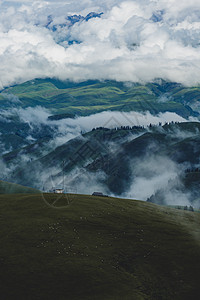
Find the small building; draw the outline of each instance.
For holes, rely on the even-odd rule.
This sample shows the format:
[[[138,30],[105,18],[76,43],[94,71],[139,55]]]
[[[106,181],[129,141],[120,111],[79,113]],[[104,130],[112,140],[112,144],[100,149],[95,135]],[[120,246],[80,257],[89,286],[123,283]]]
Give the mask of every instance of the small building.
[[[93,192],[93,194],[91,195],[96,196],[104,196],[102,192]]]
[[[53,193],[61,194],[64,193],[64,189],[59,188],[57,189],[53,189]]]
[[[93,192],[93,194],[91,195],[95,196],[108,197],[108,195],[105,195],[101,192]]]

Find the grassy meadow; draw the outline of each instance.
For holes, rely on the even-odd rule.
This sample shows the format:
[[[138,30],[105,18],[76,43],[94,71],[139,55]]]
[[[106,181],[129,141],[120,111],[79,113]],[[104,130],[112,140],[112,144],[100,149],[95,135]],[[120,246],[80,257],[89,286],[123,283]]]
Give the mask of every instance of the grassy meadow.
[[[164,207],[145,202],[118,198],[65,194],[58,195],[57,194],[22,194],[0,195],[0,236],[1,240],[0,255],[0,265],[1,299],[95,299],[99,300],[132,299],[163,299],[170,300],[199,299],[200,295],[199,285],[200,271],[200,213]]]
[[[68,82],[62,82],[55,79],[35,79],[3,90],[3,92],[0,96],[0,107],[4,107],[5,103],[6,93],[16,95],[22,103],[19,104],[23,107],[30,107],[41,106],[49,109],[56,118],[63,118],[61,117],[80,115],[84,116],[108,110],[115,111],[136,111],[141,112],[148,111],[153,114],[157,114],[160,112],[174,112],[184,117],[188,117],[192,115],[198,115],[189,106],[190,98],[194,102],[200,98],[200,87],[186,88],[178,84],[163,82],[161,84],[151,83],[144,85],[140,84],[126,85],[121,82],[109,81],[89,81],[77,83]]]

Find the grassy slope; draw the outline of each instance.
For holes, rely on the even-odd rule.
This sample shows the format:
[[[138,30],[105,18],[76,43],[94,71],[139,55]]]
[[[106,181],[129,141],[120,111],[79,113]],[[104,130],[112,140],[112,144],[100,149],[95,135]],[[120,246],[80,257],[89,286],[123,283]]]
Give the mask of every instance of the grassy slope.
[[[0,194],[28,194],[41,193],[38,190],[31,188],[16,184],[3,181],[0,180]]]
[[[137,84],[131,87],[127,87],[120,83],[112,81],[101,82],[95,81],[89,81],[82,83],[64,83],[50,79],[36,79],[7,89],[3,92],[8,92],[17,95],[22,102],[23,107],[40,105],[52,110],[52,113],[61,114],[82,115],[86,115],[99,112],[106,110],[133,111],[149,111],[154,114],[159,112],[170,111],[175,112],[185,117],[187,117],[192,114],[191,110],[183,105],[184,101],[184,95],[188,93],[188,89],[173,87],[172,92],[168,86],[161,89],[161,87],[154,84],[149,84],[145,86]],[[175,98],[170,98],[164,102],[157,101],[160,95],[169,91],[175,94]],[[196,94],[200,93],[200,89],[195,87],[195,98]],[[4,105],[3,104],[2,97],[0,97],[0,105]]]
[[[15,163],[13,162],[17,163],[17,158],[20,158],[21,155],[30,155],[30,159],[32,156],[35,160],[38,157],[40,157],[49,151],[52,150],[51,147],[48,146],[48,141],[49,143],[50,139],[49,137],[45,137],[40,139],[39,139],[35,142],[27,146],[19,148],[20,147],[16,147],[16,149],[3,155],[3,158],[6,163],[10,163],[8,162]]]
[[[199,299],[200,253],[200,214],[161,207],[146,202],[79,195],[66,195],[58,196],[51,194],[39,195],[0,195],[0,220],[1,234],[0,262],[1,298],[6,299],[97,299],[150,299],[154,300],[159,299]],[[65,206],[61,209],[56,209],[46,204],[58,200],[55,205],[58,207]]]

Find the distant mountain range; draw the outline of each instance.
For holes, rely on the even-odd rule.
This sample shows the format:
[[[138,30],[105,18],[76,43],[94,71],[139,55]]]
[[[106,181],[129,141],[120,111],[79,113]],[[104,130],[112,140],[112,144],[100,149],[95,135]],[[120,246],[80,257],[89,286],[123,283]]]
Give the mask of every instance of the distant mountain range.
[[[196,122],[186,122],[184,123],[173,123],[145,128],[139,126],[115,128],[116,129],[98,128],[69,141],[43,156],[43,150],[45,143],[37,143],[37,150],[36,159],[24,163],[16,168],[12,173],[8,179],[14,182],[40,189],[49,190],[53,184],[63,184],[63,172],[66,179],[66,188],[78,190],[82,182],[87,185],[90,177],[97,177],[98,185],[99,183],[107,194],[124,195],[139,178],[147,182],[156,177],[158,181],[163,172],[167,177],[164,186],[155,189],[155,193],[149,195],[149,201],[161,204],[167,204],[166,194],[170,191],[187,194],[191,202],[197,206],[200,205],[200,168],[198,170],[200,154],[200,123]],[[29,146],[20,150],[8,153],[2,157],[7,166],[15,164],[22,154],[32,157],[33,146]],[[175,174],[167,176],[167,172],[171,172],[168,163],[173,164]],[[167,170],[160,168],[160,163],[166,165]],[[97,174],[104,174],[104,176],[98,178]],[[138,170],[138,162],[142,163]],[[132,198],[135,192],[133,188]]]
[[[35,79],[3,90],[0,95],[0,108],[3,108],[15,105],[17,107],[34,107],[40,105],[50,110],[55,117],[59,119],[77,115],[82,116],[93,114],[99,112],[111,110],[112,111],[135,111],[142,112],[147,111],[155,115],[161,112],[174,112],[185,118],[192,116],[198,117],[200,112],[200,87],[185,87],[180,84],[168,82],[161,80],[143,85],[138,83],[134,84],[111,81],[89,81],[78,83],[73,83],[68,81],[64,82],[53,79]],[[14,95],[13,102],[10,95]]]
[[[139,183],[144,182],[154,188],[142,196],[141,199],[162,204],[167,203],[169,198],[177,194],[177,198],[184,194],[188,201],[196,205],[200,205],[200,174],[199,170],[200,160],[200,123],[189,120],[192,115],[198,121],[199,115],[200,87],[185,87],[177,83],[172,83],[161,80],[143,85],[109,81],[90,81],[78,83],[63,82],[53,79],[36,79],[3,90],[0,95],[0,144],[2,167],[2,174],[1,179],[38,189],[47,191],[54,186],[63,185],[63,174],[66,181],[66,190],[78,190],[81,186],[86,187],[85,191],[90,193],[90,189],[101,189],[107,194],[119,195],[138,198],[137,191],[140,187]],[[138,126],[122,126],[112,129],[101,127],[88,132],[73,131],[70,121],[67,130],[62,132],[63,125],[77,116],[87,116],[104,111],[111,111],[128,112],[135,111],[143,113],[148,111],[155,116],[162,112],[173,112],[187,119],[188,118],[188,122],[153,125],[150,123],[148,127]],[[61,141],[69,133],[68,142]],[[165,176],[160,186],[156,183]],[[166,164],[166,169],[160,170],[162,165]],[[56,138],[60,138],[60,143],[55,142]],[[168,168],[169,163],[169,173],[165,172]],[[88,182],[92,181],[89,188]],[[173,198],[172,203],[177,201]],[[44,109],[49,109],[47,113]],[[168,194],[171,189],[172,194]]]

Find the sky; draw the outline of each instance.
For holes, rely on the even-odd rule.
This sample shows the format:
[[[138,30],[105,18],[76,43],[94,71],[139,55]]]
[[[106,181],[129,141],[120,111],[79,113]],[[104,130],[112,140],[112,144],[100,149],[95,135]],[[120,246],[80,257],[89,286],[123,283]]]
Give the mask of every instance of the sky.
[[[171,81],[176,81],[188,86],[193,86],[200,83],[200,0],[194,0],[139,0],[131,1],[109,0],[102,0],[34,1],[0,1],[0,88],[36,78],[54,77],[64,80],[82,81],[90,79],[111,80],[145,83],[160,78]],[[87,16],[89,12],[102,13],[100,17],[95,17],[88,20],[82,19],[78,22],[72,24],[69,17],[75,15]]]

